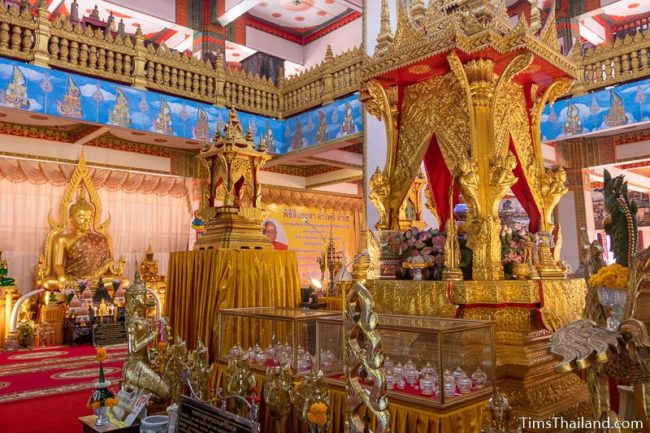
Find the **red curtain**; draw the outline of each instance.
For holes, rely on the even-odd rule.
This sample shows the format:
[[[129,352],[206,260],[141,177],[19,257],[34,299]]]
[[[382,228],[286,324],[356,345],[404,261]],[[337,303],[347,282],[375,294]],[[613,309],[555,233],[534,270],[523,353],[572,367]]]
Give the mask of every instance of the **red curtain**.
[[[440,219],[441,227],[444,227],[450,211],[448,194],[450,186],[452,182],[452,176],[445,162],[435,135],[433,135],[424,157],[424,163],[429,187],[431,191],[436,210]],[[518,177],[518,182],[511,187],[512,191],[530,218],[529,229],[531,233],[535,233],[540,230],[541,220],[541,214],[533,198],[529,185],[525,178],[524,173],[512,141],[510,141],[510,149],[517,159],[517,166],[514,171],[514,175]],[[459,192],[457,186],[454,189],[454,204],[458,203]]]
[[[452,181],[452,176],[446,164],[440,149],[435,133],[432,137],[424,157],[424,163],[429,187],[431,191],[435,208],[440,219],[441,228],[444,228],[450,212],[449,205],[449,191]],[[458,188],[454,187],[454,204],[458,203]]]
[[[512,140],[510,140],[509,148],[517,159],[517,165],[513,172],[516,177],[517,175],[518,181],[511,188],[511,190],[526,212],[529,218],[529,231],[532,233],[536,233],[540,230],[541,220],[541,214],[533,197],[529,186],[524,174],[523,169]]]

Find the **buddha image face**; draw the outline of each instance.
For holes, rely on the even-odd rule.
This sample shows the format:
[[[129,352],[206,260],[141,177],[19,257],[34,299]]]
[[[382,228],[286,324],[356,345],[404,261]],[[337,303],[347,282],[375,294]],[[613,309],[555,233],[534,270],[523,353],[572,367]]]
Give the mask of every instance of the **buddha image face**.
[[[267,236],[271,242],[275,242],[276,241],[277,233],[277,229],[274,223],[270,221],[267,221],[264,225],[264,227],[263,234]]]
[[[74,228],[79,232],[83,233],[89,231],[92,219],[92,210],[82,210],[77,211],[71,215],[71,222]]]

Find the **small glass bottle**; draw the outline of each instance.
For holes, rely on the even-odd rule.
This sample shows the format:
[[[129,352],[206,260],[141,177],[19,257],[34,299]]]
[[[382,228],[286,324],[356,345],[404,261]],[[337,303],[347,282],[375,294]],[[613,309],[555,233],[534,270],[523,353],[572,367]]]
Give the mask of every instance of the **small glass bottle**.
[[[484,388],[486,386],[488,379],[487,374],[482,370],[480,366],[479,365],[475,372],[471,376],[474,387],[478,389]]]

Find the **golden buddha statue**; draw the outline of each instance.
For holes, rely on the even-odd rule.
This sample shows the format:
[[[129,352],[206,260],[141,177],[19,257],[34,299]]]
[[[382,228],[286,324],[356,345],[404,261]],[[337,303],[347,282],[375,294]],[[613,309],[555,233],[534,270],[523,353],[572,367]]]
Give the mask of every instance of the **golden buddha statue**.
[[[154,252],[152,248],[151,244],[149,244],[145,256],[140,265],[140,271],[142,280],[148,283],[158,283],[164,281],[164,277],[158,275],[158,261],[154,259]]]
[[[108,306],[103,298],[102,298],[97,309],[97,314],[100,318],[100,320],[103,320],[103,318],[109,316],[110,312],[109,306]]]
[[[68,278],[82,279],[104,275],[112,263],[112,255],[105,237],[91,231],[91,226],[94,210],[92,205],[82,196],[71,206],[69,213],[70,221],[74,231],[69,234],[63,234],[59,236],[54,244],[54,269],[58,280],[62,281]]]
[[[159,400],[164,400],[168,398],[170,393],[169,384],[149,366],[147,347],[156,339],[156,332],[152,329],[146,317],[146,288],[137,271],[133,283],[126,291],[126,324],[128,348],[128,356],[123,367],[123,388],[128,391],[139,389],[143,390]]]
[[[82,154],[59,207],[59,217],[58,222],[48,215],[51,230],[46,240],[44,257],[39,262],[38,280],[37,284],[49,290],[63,289],[68,281],[107,279],[121,279],[125,259],[121,256],[116,265],[113,261],[112,240],[107,232],[110,219],[100,223],[101,204],[92,184],[92,178],[86,168],[85,160]],[[69,204],[77,193],[77,202]],[[90,200],[85,197],[88,193]]]

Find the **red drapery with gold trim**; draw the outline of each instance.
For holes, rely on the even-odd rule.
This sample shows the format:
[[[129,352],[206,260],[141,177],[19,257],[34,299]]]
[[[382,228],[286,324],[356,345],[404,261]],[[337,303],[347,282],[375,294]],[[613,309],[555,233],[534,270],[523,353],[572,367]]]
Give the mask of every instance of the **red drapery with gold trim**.
[[[541,225],[541,214],[534,199],[529,185],[525,177],[520,160],[513,143],[510,139],[509,149],[517,159],[517,165],[513,172],[518,179],[516,183],[511,188],[511,190],[526,212],[529,218],[529,231],[536,234],[539,230]]]
[[[432,196],[440,221],[441,227],[444,227],[450,211],[449,206],[449,191],[452,181],[452,176],[447,166],[440,149],[436,136],[433,135],[424,157],[424,162],[428,183]],[[529,217],[529,229],[531,233],[535,233],[540,230],[541,220],[541,214],[532,195],[530,187],[526,179],[515,148],[511,139],[510,144],[510,149],[517,159],[517,165],[514,170],[514,174],[518,179],[511,189],[513,193],[524,209]],[[454,204],[458,203],[459,190],[455,186],[454,193]]]
[[[445,227],[446,222],[450,215],[449,202],[449,191],[452,181],[452,175],[447,166],[439,146],[435,133],[432,137],[424,157],[424,163],[428,184],[431,194],[440,222],[440,227]],[[458,203],[458,190],[456,186],[454,189],[454,204]]]

